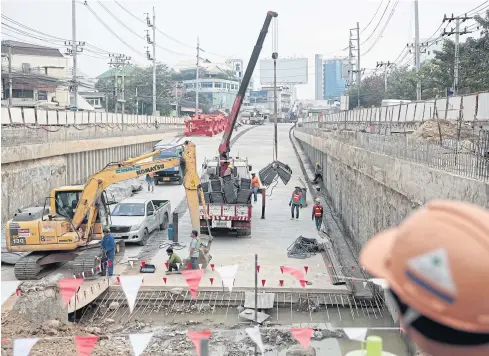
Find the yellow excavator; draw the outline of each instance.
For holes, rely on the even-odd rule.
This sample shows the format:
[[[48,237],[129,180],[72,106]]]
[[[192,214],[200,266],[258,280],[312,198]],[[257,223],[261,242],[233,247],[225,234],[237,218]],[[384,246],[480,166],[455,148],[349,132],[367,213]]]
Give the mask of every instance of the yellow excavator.
[[[28,254],[20,258],[15,265],[14,272],[18,280],[36,279],[44,268],[56,263],[73,261],[73,272],[77,275],[81,273],[92,273],[100,263],[102,255],[99,242],[103,235],[103,227],[110,227],[111,221],[107,197],[104,190],[112,184],[172,167],[181,166],[184,177],[183,181],[193,229],[200,230],[199,199],[204,206],[203,212],[207,211],[196,166],[196,146],[191,142],[187,141],[182,145],[184,150],[181,158],[172,158],[150,161],[146,159],[160,155],[161,151],[157,150],[129,160],[109,164],[103,169],[92,175],[84,186],[72,186],[56,188],[52,190],[43,207],[35,207],[19,210],[6,225],[7,249],[11,252],[28,252]],[[116,255],[124,251],[124,241],[116,241]],[[207,265],[209,256],[204,252],[203,264]]]

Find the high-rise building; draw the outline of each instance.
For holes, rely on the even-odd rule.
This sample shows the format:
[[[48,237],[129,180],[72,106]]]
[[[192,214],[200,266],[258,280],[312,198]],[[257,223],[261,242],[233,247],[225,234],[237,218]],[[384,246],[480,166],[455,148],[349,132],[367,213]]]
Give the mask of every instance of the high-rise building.
[[[344,69],[347,64],[346,60],[342,58],[337,58],[333,59],[328,59],[324,60],[323,69],[323,83],[324,81],[323,90],[323,95],[322,99],[332,99],[339,100],[340,96],[342,96],[346,87],[346,82],[345,73]]]
[[[323,56],[320,54],[316,54],[315,57],[315,99],[318,100],[322,100],[324,95],[323,90]]]

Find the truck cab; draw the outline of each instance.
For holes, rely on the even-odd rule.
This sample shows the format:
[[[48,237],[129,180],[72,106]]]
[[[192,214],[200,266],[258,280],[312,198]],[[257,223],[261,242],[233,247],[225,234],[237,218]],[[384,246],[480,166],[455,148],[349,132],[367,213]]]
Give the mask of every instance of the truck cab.
[[[183,184],[183,173],[180,165],[175,167],[162,170],[154,173],[154,179],[156,185],[162,182],[176,182],[180,185]],[[169,144],[157,144],[154,148],[154,150],[162,150],[161,154],[153,157],[153,161],[162,159],[181,158],[183,151],[182,147],[175,147]]]

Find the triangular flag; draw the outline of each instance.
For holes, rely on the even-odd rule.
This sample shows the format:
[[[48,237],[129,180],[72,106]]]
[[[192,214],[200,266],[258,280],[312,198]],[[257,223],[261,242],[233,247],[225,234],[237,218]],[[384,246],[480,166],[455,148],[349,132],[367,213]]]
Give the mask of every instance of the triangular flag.
[[[237,264],[234,265],[224,266],[217,269],[217,270],[221,277],[224,287],[228,287],[229,291],[233,291],[232,290],[234,283],[235,276],[237,272],[238,266]]]
[[[310,268],[308,266],[304,266],[304,269],[307,275],[308,272],[308,268]]]
[[[199,269],[201,270],[190,270],[182,271],[182,275],[183,275],[186,281],[193,299],[197,298],[197,293],[199,286],[201,280],[204,274],[204,270]]]
[[[202,269],[203,264],[199,264],[199,268]]]
[[[180,263],[176,263],[178,269],[180,270]]]
[[[129,261],[131,268],[135,267],[134,266],[134,261],[130,260],[132,261]]]
[[[91,353],[97,342],[98,338],[98,336],[92,335],[88,336],[76,336],[74,337],[76,350],[77,350],[77,355],[80,356],[90,356]]]
[[[262,283],[262,286],[263,288],[266,282],[266,280],[264,279],[260,282]]]
[[[367,280],[372,283],[378,285],[384,289],[387,289],[388,287],[388,283],[385,279],[379,278],[374,278]]]
[[[257,345],[263,355],[265,352],[265,348],[262,340],[260,331],[258,327],[254,327],[252,328],[246,328],[245,330],[248,335],[253,342]]]
[[[26,338],[24,339],[16,339],[14,340],[13,353],[14,356],[28,356],[31,350],[36,343],[40,339],[36,338]]]
[[[215,265],[214,264],[210,264],[212,271],[214,271],[214,267]]]
[[[257,265],[257,271],[259,274],[260,270],[260,265]]]
[[[84,280],[80,278],[74,279],[68,278],[64,278],[66,279],[60,279],[59,282],[59,286],[62,297],[62,300],[65,305],[68,304],[68,303],[78,290],[80,286],[83,282]]]
[[[211,334],[211,331],[190,331],[189,329],[188,333],[188,337],[192,340],[197,351],[198,356],[200,356],[200,340],[203,339],[209,339]]]
[[[169,268],[169,263],[167,262],[165,262],[165,266],[168,271]]]
[[[214,278],[212,277],[209,278],[211,285],[213,285]]]
[[[363,287],[366,288],[367,284],[367,282],[365,281],[363,281]]]
[[[314,329],[310,328],[291,328],[290,330],[295,339],[302,345],[305,350],[308,350],[311,338],[314,331]]]
[[[167,277],[163,277],[163,280],[166,285],[167,279]]]
[[[304,287],[306,286],[305,274],[304,271],[294,267],[284,266],[283,269],[284,273],[288,273],[298,280],[303,288]]]
[[[153,333],[143,333],[139,334],[130,334],[129,337],[133,351],[135,356],[139,356],[143,353],[150,341],[153,335]]]
[[[356,340],[362,342],[364,341],[368,330],[367,328],[343,328],[343,330],[350,340]]]
[[[136,300],[137,295],[143,280],[143,276],[119,276],[121,285],[126,297],[131,314],[132,313]]]
[[[10,297],[16,290],[20,283],[20,281],[3,281],[5,282],[1,282],[0,286],[1,286],[1,302],[2,306],[3,304],[6,300],[10,298]]]
[[[281,273],[283,274],[283,266],[280,266]]]

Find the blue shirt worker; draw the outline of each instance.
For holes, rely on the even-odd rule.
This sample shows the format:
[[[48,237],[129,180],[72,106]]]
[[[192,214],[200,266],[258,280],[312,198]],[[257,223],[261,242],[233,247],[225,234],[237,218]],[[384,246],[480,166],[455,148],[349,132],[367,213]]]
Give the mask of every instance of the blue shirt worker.
[[[104,236],[101,241],[102,248],[103,252],[102,265],[102,275],[106,275],[107,262],[110,261],[110,265],[108,268],[108,276],[113,276],[113,272],[115,253],[115,240],[112,234],[110,234],[108,227],[104,227],[103,230]]]
[[[294,209],[296,213],[296,220],[300,219],[299,218],[299,208],[301,208],[302,210],[303,204],[303,195],[302,190],[301,188],[296,186],[294,191],[292,194],[289,204],[290,207],[291,205],[291,220],[295,219],[294,218]]]
[[[200,253],[200,240],[198,237],[198,232],[194,229],[191,234],[191,239],[192,239],[189,246],[189,252],[191,263],[192,269],[198,269],[197,261]]]

